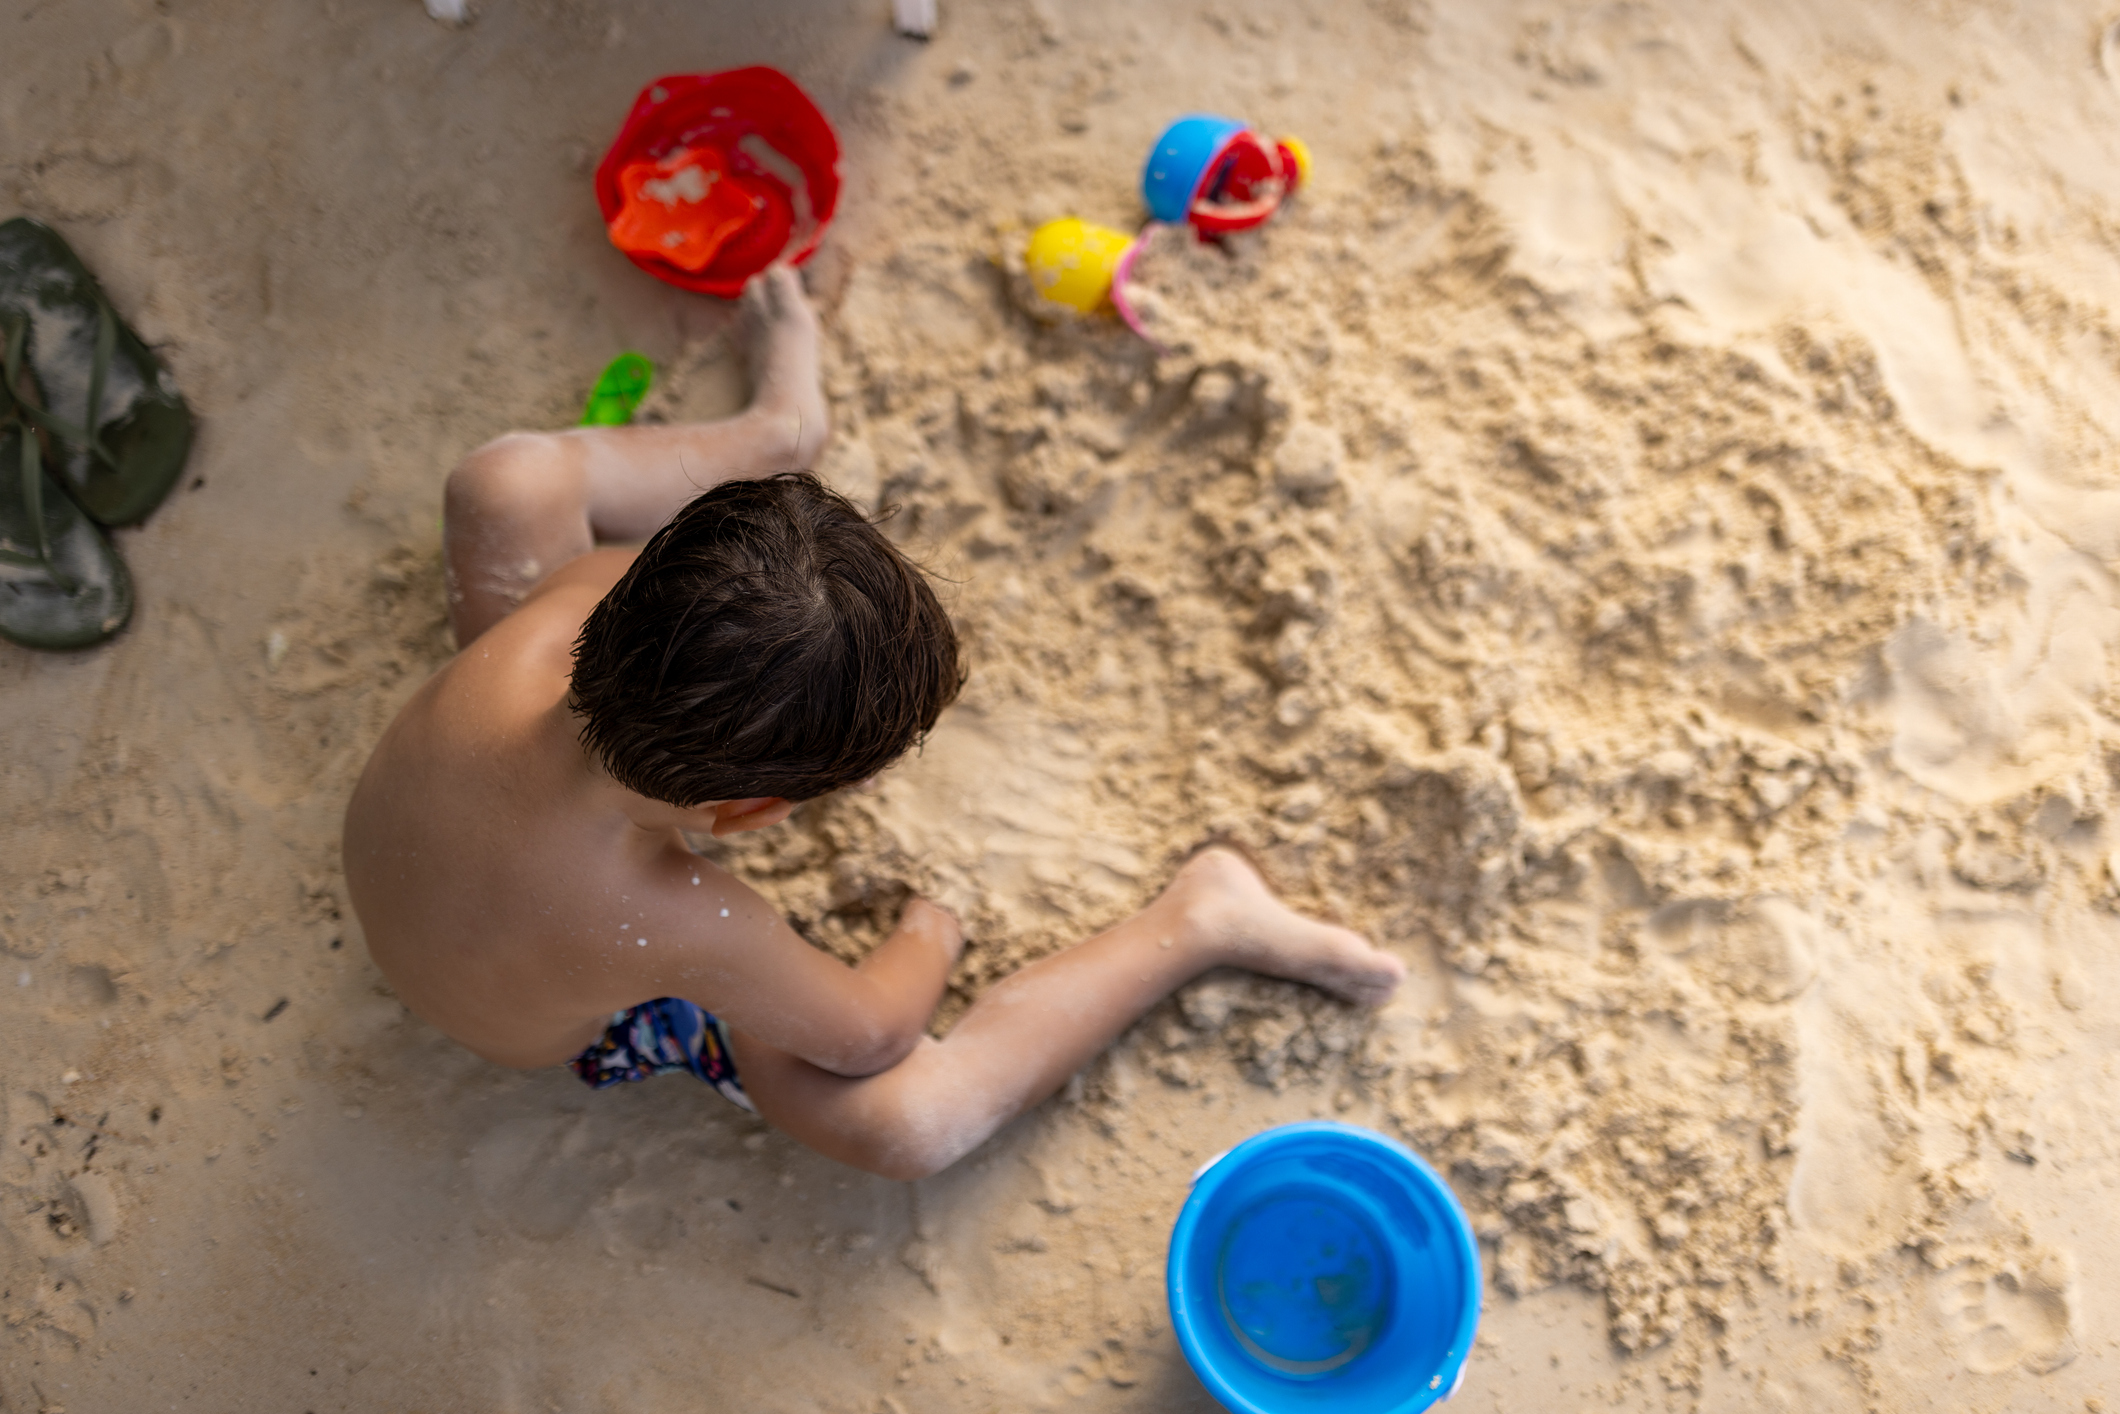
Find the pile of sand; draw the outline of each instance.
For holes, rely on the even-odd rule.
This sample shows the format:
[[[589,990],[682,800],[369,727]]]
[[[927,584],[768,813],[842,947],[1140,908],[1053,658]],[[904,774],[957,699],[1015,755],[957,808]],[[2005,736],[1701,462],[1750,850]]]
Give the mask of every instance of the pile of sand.
[[[1987,17],[1485,7],[955,8],[927,49],[825,12],[744,24],[595,4],[494,4],[466,30],[434,29],[414,5],[251,33],[222,15],[143,17],[116,47],[53,18],[38,33],[88,66],[79,92],[179,114],[169,145],[148,152],[87,100],[0,99],[20,204],[65,221],[150,322],[210,426],[201,492],[142,537],[143,623],[94,660],[11,658],[4,944],[10,965],[0,1408],[147,1408],[183,1389],[222,1407],[688,1408],[703,1386],[742,1409],[1204,1408],[1161,1318],[1163,1232],[1198,1161],[1269,1122],[1329,1113],[1398,1133],[1451,1176],[1484,1242],[1490,1310],[1464,1398],[1477,1408],[2087,1409],[2113,1380],[2114,1182],[2116,734],[2110,651],[2120,638],[2114,116],[2097,18],[2060,5]],[[601,251],[578,169],[651,69],[778,61],[809,85],[849,139],[849,206],[818,266],[836,436],[821,469],[949,579],[975,675],[921,756],[771,832],[712,849],[835,953],[858,956],[916,890],[959,910],[972,940],[943,1019],[993,978],[1140,905],[1202,838],[1243,839],[1300,905],[1342,916],[1414,962],[1406,994],[1373,1017],[1289,985],[1217,974],[1163,1007],[1059,1099],[948,1176],[906,1189],[837,1170],[673,1081],[593,1098],[564,1076],[496,1072],[406,1019],[362,957],[334,864],[336,811],[381,723],[445,651],[432,515],[448,459],[510,424],[561,422],[610,346],[639,342],[666,362],[654,417],[725,412],[742,392],[722,323]],[[1178,106],[1240,111],[1311,140],[1318,180],[1268,228],[1214,247],[1165,231],[1135,272],[1161,354],[1109,320],[1046,321],[1011,276],[1023,231],[1053,215],[1125,220],[1137,153]],[[242,80],[245,130],[296,99],[276,55],[350,52],[291,131],[239,153],[269,232],[165,237],[160,213],[218,192],[207,80]],[[391,153],[312,187],[336,117],[388,131]],[[274,521],[279,465],[336,497]],[[363,301],[334,270],[368,253],[393,275]],[[299,197],[346,223],[294,221]]]

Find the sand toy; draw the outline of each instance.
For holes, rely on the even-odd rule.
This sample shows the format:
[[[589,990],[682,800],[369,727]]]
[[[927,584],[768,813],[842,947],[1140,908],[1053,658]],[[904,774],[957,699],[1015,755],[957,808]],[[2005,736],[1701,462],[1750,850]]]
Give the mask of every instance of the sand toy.
[[[709,74],[665,76],[644,88],[595,173],[595,193],[613,244],[650,275],[685,289],[733,299],[748,278],[778,259],[799,265],[815,250],[836,207],[839,188],[837,137],[820,111],[793,81],[772,68],[760,66]]]
[[[1482,1282],[1473,1235],[1457,1199],[1434,1171],[1401,1144],[1373,1131],[1333,1121],[1289,1124],[1253,1136],[1202,1168],[1174,1226],[1167,1266],[1167,1286],[1174,1327],[1188,1361],[1213,1396],[1236,1414],[1336,1413],[1415,1414],[1456,1393],[1476,1328]]]
[[[1026,267],[1034,287],[1043,298],[1085,314],[1100,309],[1110,297],[1117,272],[1133,241],[1124,232],[1069,217],[1045,223],[1032,233],[1026,251]]]
[[[1197,114],[1178,118],[1158,138],[1143,169],[1142,191],[1152,219],[1139,238],[1071,217],[1048,222],[1033,232],[1026,249],[1026,266],[1034,287],[1049,302],[1087,314],[1111,305],[1134,331],[1155,342],[1126,298],[1125,283],[1135,261],[1159,225],[1189,225],[1207,239],[1257,226],[1272,216],[1308,178],[1312,163],[1306,146],[1293,137],[1270,142],[1237,120]]]
[[[1160,353],[1167,352],[1162,342],[1155,337],[1128,295],[1128,285],[1135,265],[1166,225],[1152,220],[1129,245],[1116,262],[1109,298],[1113,306],[1130,329],[1146,341]]]
[[[1298,139],[1269,141],[1238,120],[1194,113],[1175,120],[1154,143],[1143,169],[1142,194],[1154,220],[1171,223],[1188,222],[1207,235],[1225,234],[1261,225],[1309,177],[1310,161],[1307,149]]]
[[[615,357],[603,370],[587,399],[579,426],[620,426],[628,424],[652,385],[654,370],[653,362],[638,352],[626,351]]]
[[[1103,297],[1127,326],[1160,354],[1169,353],[1169,349],[1152,329],[1132,295],[1130,285],[1135,266],[1155,243],[1181,232],[1186,238],[1208,239],[1191,227],[1150,220],[1136,237],[1126,243],[1110,263],[1110,270],[1103,289]]]

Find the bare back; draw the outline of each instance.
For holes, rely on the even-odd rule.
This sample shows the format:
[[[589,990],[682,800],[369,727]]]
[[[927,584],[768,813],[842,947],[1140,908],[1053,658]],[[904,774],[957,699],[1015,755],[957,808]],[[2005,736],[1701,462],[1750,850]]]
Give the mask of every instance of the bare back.
[[[723,828],[709,813],[647,801],[617,785],[585,751],[567,698],[572,646],[586,617],[634,557],[632,550],[604,549],[578,556],[546,578],[514,609],[475,637],[408,702],[376,748],[347,809],[344,851],[349,890],[372,956],[407,1007],[475,1052],[500,1064],[533,1067],[563,1063],[594,1042],[616,1011],[665,995],[689,999],[764,1042],[829,1070],[856,1072],[912,1044],[901,1019],[876,1000],[886,983],[810,947],[758,893],[690,851],[679,829]],[[785,802],[741,802],[767,806],[766,823],[785,815]]]
[[[623,556],[587,556],[474,641],[418,691],[381,740],[354,793],[346,818],[344,867],[371,954],[407,1007],[478,1053],[499,1063],[533,1067],[563,1061],[590,1043],[612,1011],[646,999],[639,937],[673,943],[670,914],[719,916],[741,886],[690,855],[639,849],[628,820],[581,811],[580,754],[553,750],[552,713],[563,708],[572,639]]]
[[[590,1044],[616,1010],[671,993],[742,1013],[756,967],[721,966],[723,954],[802,944],[751,889],[690,853],[677,831],[643,831],[595,790],[565,709],[570,647],[589,610],[630,559],[630,551],[597,551],[566,567],[429,679],[383,735],[346,811],[346,878],[371,954],[407,1007],[488,1060],[521,1067],[559,1064]]]

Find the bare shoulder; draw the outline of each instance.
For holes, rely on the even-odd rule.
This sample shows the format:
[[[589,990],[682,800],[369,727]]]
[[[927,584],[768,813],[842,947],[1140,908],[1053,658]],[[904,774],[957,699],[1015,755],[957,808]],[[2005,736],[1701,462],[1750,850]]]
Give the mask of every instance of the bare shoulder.
[[[579,556],[553,571],[525,596],[523,608],[552,597],[562,598],[571,603],[579,602],[586,594],[587,604],[576,621],[576,628],[589,611],[621,578],[637,556],[637,548],[612,546],[601,548]]]
[[[636,553],[629,549],[605,549],[579,556],[543,579],[515,609],[465,646],[437,676],[447,697],[482,703],[498,693],[514,701],[527,697],[542,711],[548,688],[555,691],[571,670],[573,645],[585,620],[630,564]]]
[[[603,593],[599,586],[610,566],[583,566],[579,559],[555,572],[522,604],[462,648],[408,700],[380,739],[354,792],[346,822],[350,869],[355,846],[378,836],[395,836],[428,812],[437,798],[466,803],[481,799],[518,772],[496,772],[506,747],[526,733],[567,694],[573,644],[582,623]]]

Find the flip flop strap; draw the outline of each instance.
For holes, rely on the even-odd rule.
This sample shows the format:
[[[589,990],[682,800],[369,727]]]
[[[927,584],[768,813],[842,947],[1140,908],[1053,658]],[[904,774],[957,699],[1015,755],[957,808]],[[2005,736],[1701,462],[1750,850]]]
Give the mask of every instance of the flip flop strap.
[[[23,568],[41,568],[54,579],[65,593],[72,594],[81,586],[60,567],[53,553],[44,513],[44,481],[40,442],[26,415],[31,409],[16,393],[21,355],[28,328],[27,318],[10,326],[0,356],[0,369],[4,369],[5,381],[0,386],[0,398],[4,398],[4,410],[0,410],[0,428],[21,423],[19,468],[22,496],[35,535],[38,554],[35,558],[0,550],[0,558]]]
[[[40,554],[34,557],[18,553],[0,546],[0,562],[22,568],[50,569],[49,548],[45,538],[40,515],[35,518]],[[21,422],[10,398],[5,412],[0,414],[0,431]],[[33,430],[24,426],[24,441],[34,440],[35,434]],[[41,512],[41,483],[37,488],[37,509]],[[41,460],[35,470],[41,471]]]
[[[114,472],[120,469],[114,456],[102,443],[98,429],[103,394],[111,359],[115,351],[116,321],[107,303],[99,303],[96,345],[91,367],[85,425],[76,425],[22,399],[15,391],[19,382],[24,341],[29,323],[26,317],[12,331],[7,341],[4,370],[9,395],[25,421],[63,440],[84,447],[92,457]]]
[[[45,477],[43,473],[39,443],[33,435],[25,435],[22,439],[21,467],[24,501],[36,530],[38,549],[44,568],[68,595],[75,593],[81,586],[61,568],[53,552],[43,511]]]
[[[38,555],[34,558],[0,550],[0,558],[24,568],[42,568],[68,596],[76,593],[82,586],[61,567],[53,552],[44,515],[44,477],[38,441],[32,429],[24,426],[19,465],[23,500],[35,534]]]
[[[101,405],[111,359],[115,349],[116,322],[109,303],[98,299],[98,330],[85,412],[84,424],[91,453],[113,470],[117,469],[115,460],[101,444],[99,431],[101,420]]]
[[[0,341],[0,399],[4,399],[4,408],[11,413],[19,413],[20,405],[17,389],[20,377],[20,364],[29,326],[28,316],[22,316],[19,322],[10,320],[6,325],[5,339]]]

